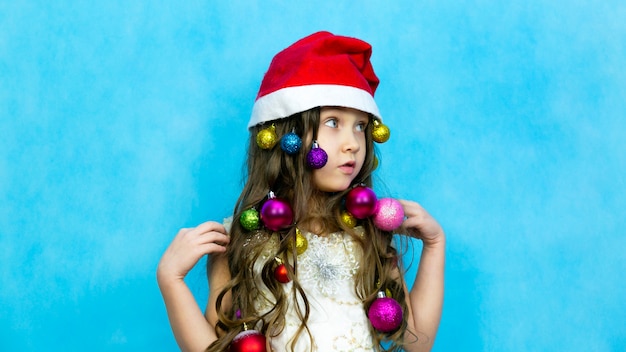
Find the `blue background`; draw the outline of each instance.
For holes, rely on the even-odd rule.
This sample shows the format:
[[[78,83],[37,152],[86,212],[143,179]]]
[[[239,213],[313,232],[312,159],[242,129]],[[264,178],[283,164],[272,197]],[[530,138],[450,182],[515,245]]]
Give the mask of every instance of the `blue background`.
[[[408,1],[352,2],[322,1],[309,4],[275,1],[255,2],[169,1],[6,1],[0,1],[0,350],[176,351],[155,278],[156,262],[179,228],[228,216],[239,192],[247,132],[245,127],[260,80],[274,54],[297,39],[320,29],[365,39],[374,46],[373,64],[382,82],[377,93],[378,104],[393,134],[383,146],[380,173],[389,196],[418,200],[444,225],[448,235],[445,308],[435,351],[622,351],[626,350],[625,217],[626,195],[626,4],[622,1]],[[187,280],[203,306],[207,295],[204,269],[192,270]]]

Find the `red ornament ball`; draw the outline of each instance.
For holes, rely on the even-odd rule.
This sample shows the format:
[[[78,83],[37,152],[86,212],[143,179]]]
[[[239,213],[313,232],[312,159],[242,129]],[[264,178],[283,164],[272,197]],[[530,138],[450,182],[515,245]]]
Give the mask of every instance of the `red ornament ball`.
[[[273,231],[279,231],[285,229],[293,224],[293,212],[288,202],[282,199],[276,198],[270,198],[262,206],[260,217],[264,225],[269,229]]]
[[[345,204],[346,209],[357,219],[364,219],[374,214],[376,209],[377,199],[376,195],[372,189],[364,186],[356,186],[346,195]]]
[[[373,327],[377,330],[385,333],[394,331],[400,327],[403,317],[402,309],[399,303],[392,298],[386,297],[379,297],[373,302],[368,311],[368,317]]]
[[[290,282],[290,279],[288,274],[288,270],[285,264],[280,264],[275,268],[274,273],[274,275],[277,281],[281,283],[286,283]]]
[[[236,335],[231,343],[229,351],[232,352],[267,352],[266,347],[266,337],[256,330],[245,330]]]
[[[402,205],[396,199],[390,198],[383,198],[378,200],[375,212],[372,219],[375,226],[384,231],[392,231],[398,228],[404,220],[404,213]]]

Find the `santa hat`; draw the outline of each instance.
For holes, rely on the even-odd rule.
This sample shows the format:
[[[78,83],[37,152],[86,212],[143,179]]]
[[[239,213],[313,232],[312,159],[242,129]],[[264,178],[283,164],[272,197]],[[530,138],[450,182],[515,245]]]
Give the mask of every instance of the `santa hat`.
[[[273,59],[263,79],[256,99],[248,126],[250,128],[258,124],[287,117],[299,112],[322,106],[337,106],[353,108],[372,114],[381,120],[379,111],[374,99],[374,94],[379,82],[370,61],[372,49],[369,44],[359,39],[335,35],[328,32],[317,32],[298,41],[277,54]]]

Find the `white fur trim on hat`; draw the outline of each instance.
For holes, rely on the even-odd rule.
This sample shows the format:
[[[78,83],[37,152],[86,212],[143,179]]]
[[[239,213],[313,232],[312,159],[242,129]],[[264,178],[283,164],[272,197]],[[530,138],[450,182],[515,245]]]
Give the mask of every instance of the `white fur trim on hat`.
[[[371,93],[355,87],[339,85],[321,84],[314,85],[299,86],[280,89],[259,98],[254,104],[251,117],[248,126],[250,128],[258,124],[283,118],[317,107],[328,106],[336,106],[352,108],[372,114],[382,121],[378,108]]]

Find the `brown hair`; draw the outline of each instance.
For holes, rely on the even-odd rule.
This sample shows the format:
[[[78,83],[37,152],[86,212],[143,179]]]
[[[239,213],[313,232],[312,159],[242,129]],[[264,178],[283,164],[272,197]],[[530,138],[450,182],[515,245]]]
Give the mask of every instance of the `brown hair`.
[[[272,294],[276,304],[270,311],[264,313],[255,311],[253,303],[258,293],[252,268],[260,255],[264,242],[251,242],[252,235],[242,227],[239,219],[243,211],[254,207],[258,210],[270,190],[291,204],[297,226],[315,226],[315,230],[326,233],[342,230],[352,236],[362,249],[362,263],[372,263],[372,265],[360,265],[355,287],[356,294],[363,301],[363,309],[367,309],[376,298],[377,292],[386,288],[402,306],[404,319],[400,328],[393,333],[380,333],[370,327],[378,349],[383,350],[381,343],[386,342],[389,351],[399,351],[407,324],[407,309],[401,276],[393,275],[399,264],[399,254],[392,244],[392,233],[377,229],[369,219],[360,220],[365,236],[358,235],[341,220],[342,201],[348,190],[335,193],[321,192],[314,187],[311,176],[311,171],[306,164],[306,156],[310,148],[311,140],[316,138],[320,119],[320,108],[316,108],[273,122],[278,137],[290,132],[303,136],[305,148],[295,155],[288,155],[278,145],[269,150],[260,149],[256,143],[256,134],[268,125],[251,128],[247,158],[247,172],[245,184],[234,209],[233,221],[230,233],[231,240],[227,252],[231,280],[218,296],[216,306],[218,314],[217,330],[219,339],[209,346],[208,351],[224,351],[245,323],[250,327],[255,327],[269,339],[281,332],[285,325],[285,314],[289,294],[294,300],[299,296],[304,303],[304,309],[298,312],[302,321],[297,334],[308,333],[307,322],[310,309],[307,298],[294,273],[297,269],[296,248],[290,244],[295,242],[296,230],[295,225],[277,233],[279,247],[275,256],[282,259],[293,258],[294,268],[288,267],[289,273],[293,280],[292,291],[287,295],[273,277],[274,257],[270,257],[263,263],[262,280]],[[366,128],[366,154],[363,166],[352,183],[372,187],[372,174],[377,164],[375,147],[371,138],[372,122]],[[229,291],[232,297],[232,306],[222,310],[222,300]],[[255,235],[268,238],[274,234],[265,229],[256,230]]]

